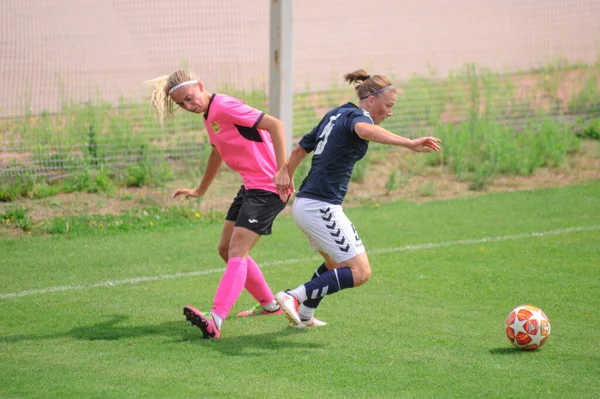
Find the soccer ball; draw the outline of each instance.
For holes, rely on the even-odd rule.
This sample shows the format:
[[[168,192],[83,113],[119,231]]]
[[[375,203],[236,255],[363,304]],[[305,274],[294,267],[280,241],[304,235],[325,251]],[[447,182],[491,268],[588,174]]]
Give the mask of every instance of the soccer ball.
[[[549,337],[551,328],[549,320],[542,310],[532,305],[522,305],[512,310],[505,322],[505,328],[506,334],[510,342],[517,348],[521,350],[530,351],[536,350],[544,344]]]

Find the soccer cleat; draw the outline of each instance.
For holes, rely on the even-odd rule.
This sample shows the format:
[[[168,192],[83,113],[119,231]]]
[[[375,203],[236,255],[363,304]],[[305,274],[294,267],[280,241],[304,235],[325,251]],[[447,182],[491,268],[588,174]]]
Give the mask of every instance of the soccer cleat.
[[[309,321],[307,322],[302,321],[298,324],[297,325],[289,324],[294,328],[306,328],[319,327],[327,325],[327,323],[323,321],[319,320],[314,317]]]
[[[201,330],[203,334],[203,338],[208,339],[212,338],[215,339],[219,338],[220,334],[219,330],[216,326],[213,319],[207,317],[201,312],[194,308],[190,306],[185,306],[183,312],[186,317],[186,319]]]
[[[248,317],[268,315],[275,315],[282,314],[283,312],[282,308],[280,307],[276,310],[271,312],[263,308],[260,304],[261,303],[257,303],[256,305],[249,310],[244,311],[240,312],[235,316],[238,317]]]
[[[301,322],[300,317],[298,312],[299,304],[298,300],[288,291],[282,291],[277,293],[275,297],[277,302],[292,325],[299,325]]]

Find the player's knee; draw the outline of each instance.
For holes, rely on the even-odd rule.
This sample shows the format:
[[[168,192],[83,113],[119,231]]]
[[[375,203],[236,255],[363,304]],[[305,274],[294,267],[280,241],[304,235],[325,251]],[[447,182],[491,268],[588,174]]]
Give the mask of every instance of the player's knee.
[[[248,253],[248,251],[246,247],[242,245],[237,245],[233,243],[230,245],[226,254],[227,255],[229,259],[238,257],[242,258],[246,256]]]
[[[366,269],[364,271],[364,282],[366,282],[370,279],[372,272],[370,266],[371,265],[367,265]]]
[[[367,265],[361,265],[361,267],[353,269],[354,287],[357,287],[362,285],[366,283],[369,279],[371,275],[371,269],[369,264],[365,264]]]
[[[229,246],[227,245],[220,245],[219,244],[218,249],[219,254],[224,261],[227,262],[229,257]]]

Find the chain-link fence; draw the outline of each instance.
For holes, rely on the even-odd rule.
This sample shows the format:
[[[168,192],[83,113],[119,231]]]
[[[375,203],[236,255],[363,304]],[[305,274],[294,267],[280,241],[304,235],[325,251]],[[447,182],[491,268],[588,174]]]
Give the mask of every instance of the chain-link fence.
[[[183,162],[201,155],[206,142],[201,117],[182,112],[164,130],[157,125],[150,112],[143,81],[183,66],[194,70],[210,91],[225,92],[267,111],[270,1],[264,0],[179,1],[157,2],[146,0],[114,1],[8,0],[1,2],[2,30],[0,45],[0,180],[23,175],[63,176],[85,168],[123,168],[142,159],[170,163]],[[389,76],[402,89],[393,118],[385,122],[388,129],[404,135],[416,135],[436,124],[459,123],[480,114],[508,121],[521,121],[543,113],[567,117],[600,115],[600,2],[593,0],[457,0],[452,2],[391,0],[373,2],[296,0],[294,4],[294,137],[306,133],[328,109],[354,98],[351,88],[343,84],[343,74],[359,68]]]

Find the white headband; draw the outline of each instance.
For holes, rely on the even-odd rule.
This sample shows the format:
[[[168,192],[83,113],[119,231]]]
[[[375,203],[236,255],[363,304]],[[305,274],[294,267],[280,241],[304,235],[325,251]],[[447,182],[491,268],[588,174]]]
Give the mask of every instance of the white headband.
[[[168,93],[169,95],[174,91],[179,88],[183,86],[193,84],[197,84],[198,82],[198,80],[189,80],[178,84],[171,88]]]

